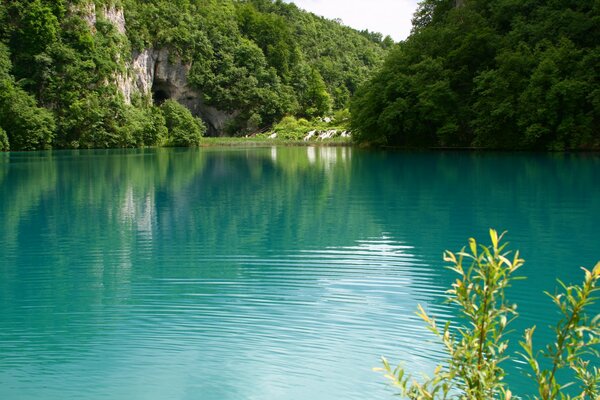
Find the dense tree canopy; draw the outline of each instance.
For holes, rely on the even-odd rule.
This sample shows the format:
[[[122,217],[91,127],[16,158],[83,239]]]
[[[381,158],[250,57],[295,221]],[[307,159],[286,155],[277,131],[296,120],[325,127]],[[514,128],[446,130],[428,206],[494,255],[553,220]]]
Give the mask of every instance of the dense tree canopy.
[[[119,87],[119,77],[127,75],[127,63],[135,53],[147,49],[169,48],[170,54],[190,65],[188,81],[201,95],[204,103],[236,117],[227,127],[231,135],[272,124],[286,115],[313,117],[345,107],[356,89],[381,62],[391,40],[368,32],[359,32],[301,10],[294,5],[278,0],[63,0],[0,0],[0,145],[2,149],[28,150],[52,147],[121,147],[166,144],[172,145],[195,144],[198,132],[205,132],[205,127],[186,110],[170,104],[162,108],[143,96],[134,96],[129,105]],[[107,19],[106,11],[112,8],[123,10],[126,27],[124,31]],[[184,135],[167,122],[173,118],[193,130]]]
[[[379,71],[359,91],[351,106],[356,138],[366,142],[408,146],[456,146],[498,148],[577,149],[600,148],[600,5],[594,0],[443,0],[423,0],[415,14],[411,36],[392,50]]]

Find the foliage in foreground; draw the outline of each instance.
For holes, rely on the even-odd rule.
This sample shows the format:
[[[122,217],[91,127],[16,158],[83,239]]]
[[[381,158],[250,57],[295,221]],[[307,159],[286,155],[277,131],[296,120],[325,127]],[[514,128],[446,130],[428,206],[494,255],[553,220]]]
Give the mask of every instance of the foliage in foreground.
[[[411,399],[471,399],[476,400],[499,399],[511,399],[513,394],[504,380],[505,372],[500,364],[507,359],[508,341],[505,336],[507,326],[517,316],[516,307],[505,298],[505,291],[516,278],[512,275],[524,264],[517,251],[513,256],[496,232],[491,230],[491,246],[478,245],[474,239],[469,239],[469,251],[464,248],[458,253],[446,252],[443,259],[450,264],[449,268],[458,274],[458,278],[447,293],[449,303],[457,305],[462,313],[461,325],[453,328],[449,322],[442,327],[419,306],[418,314],[427,324],[428,329],[441,340],[448,355],[447,365],[437,367],[433,377],[428,377],[422,382],[413,379],[402,366],[392,370],[387,360],[383,359],[383,371],[403,395]],[[531,367],[531,376],[537,384],[539,395],[535,399],[598,399],[600,395],[600,370],[589,363],[600,356],[598,349],[600,342],[600,314],[591,319],[584,311],[596,300],[593,296],[599,289],[597,285],[600,278],[600,261],[591,271],[584,269],[585,277],[582,285],[567,285],[559,281],[564,291],[556,295],[548,294],[560,310],[562,318],[553,329],[556,335],[555,342],[543,350],[535,350],[533,343],[534,327],[527,329],[521,343],[522,355]],[[569,370],[574,382],[560,382],[557,374],[562,370]],[[540,367],[542,357],[551,363],[549,369]],[[568,387],[579,394],[572,396],[563,391]]]

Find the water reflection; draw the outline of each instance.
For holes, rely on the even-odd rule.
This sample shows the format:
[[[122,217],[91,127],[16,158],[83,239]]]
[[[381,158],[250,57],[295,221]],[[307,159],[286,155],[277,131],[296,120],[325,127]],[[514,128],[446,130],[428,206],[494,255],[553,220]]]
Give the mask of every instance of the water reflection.
[[[196,398],[200,392],[203,399],[274,398],[313,399],[385,397],[387,392],[378,376],[370,371],[382,354],[404,359],[417,369],[431,370],[438,360],[440,345],[429,343],[414,312],[417,302],[443,318],[453,311],[440,304],[443,291],[455,277],[441,267],[441,251],[461,247],[469,235],[483,235],[490,226],[510,230],[510,239],[520,247],[529,264],[524,269],[532,279],[511,294],[521,305],[521,325],[546,326],[552,314],[544,297],[531,294],[553,289],[556,276],[568,281],[579,279],[578,265],[591,265],[599,257],[596,231],[600,214],[600,157],[585,155],[532,155],[440,153],[370,153],[342,147],[266,148],[244,149],[160,149],[125,151],[86,151],[6,154],[0,157],[0,395],[4,398],[79,398],[83,392],[90,398]]]

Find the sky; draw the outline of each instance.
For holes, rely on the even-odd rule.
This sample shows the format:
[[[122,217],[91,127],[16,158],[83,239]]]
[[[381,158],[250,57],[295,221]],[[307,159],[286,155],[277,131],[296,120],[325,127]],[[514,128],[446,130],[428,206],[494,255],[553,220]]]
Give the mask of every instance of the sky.
[[[412,15],[416,9],[419,0],[284,0],[294,3],[301,8],[330,19],[340,18],[345,25],[361,30],[366,29],[388,35],[397,41],[405,39],[410,32]]]

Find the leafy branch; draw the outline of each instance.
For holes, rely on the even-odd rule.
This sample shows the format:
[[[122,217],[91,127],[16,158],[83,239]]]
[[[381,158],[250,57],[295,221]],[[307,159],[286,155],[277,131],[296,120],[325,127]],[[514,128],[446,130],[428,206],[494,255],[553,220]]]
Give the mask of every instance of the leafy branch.
[[[449,321],[441,329],[419,304],[417,315],[424,320],[428,328],[443,344],[448,357],[446,363],[437,367],[432,377],[425,376],[421,381],[412,378],[402,366],[392,369],[388,361],[383,358],[383,368],[378,368],[400,390],[400,394],[411,399],[447,399],[454,398],[480,400],[495,399],[511,399],[513,394],[504,380],[505,372],[500,364],[507,359],[508,341],[505,337],[507,327],[517,316],[517,306],[506,299],[505,292],[513,280],[520,279],[513,274],[525,263],[518,251],[514,253],[506,250],[507,244],[502,242],[504,234],[500,235],[494,230],[490,230],[491,246],[479,245],[474,239],[469,239],[469,246],[456,253],[445,251],[444,260],[450,264],[448,268],[459,275],[447,293],[447,302],[460,308],[464,323],[454,328]],[[522,355],[527,360],[533,371],[532,376],[538,385],[540,400],[567,399],[597,399],[600,394],[600,374],[597,367],[591,367],[590,362],[600,356],[597,347],[600,342],[600,315],[590,319],[584,311],[596,300],[593,296],[598,290],[597,285],[600,278],[600,263],[591,271],[584,269],[585,279],[581,286],[575,285],[568,286],[559,281],[564,292],[554,295],[548,294],[560,310],[563,317],[555,327],[556,341],[544,351],[534,351],[532,338],[536,327],[526,329]],[[580,394],[574,398],[564,394],[562,390],[577,383],[572,381],[561,385],[557,379],[557,372],[564,368],[570,369],[580,388]],[[541,369],[537,360],[541,356],[551,360],[551,369]]]

